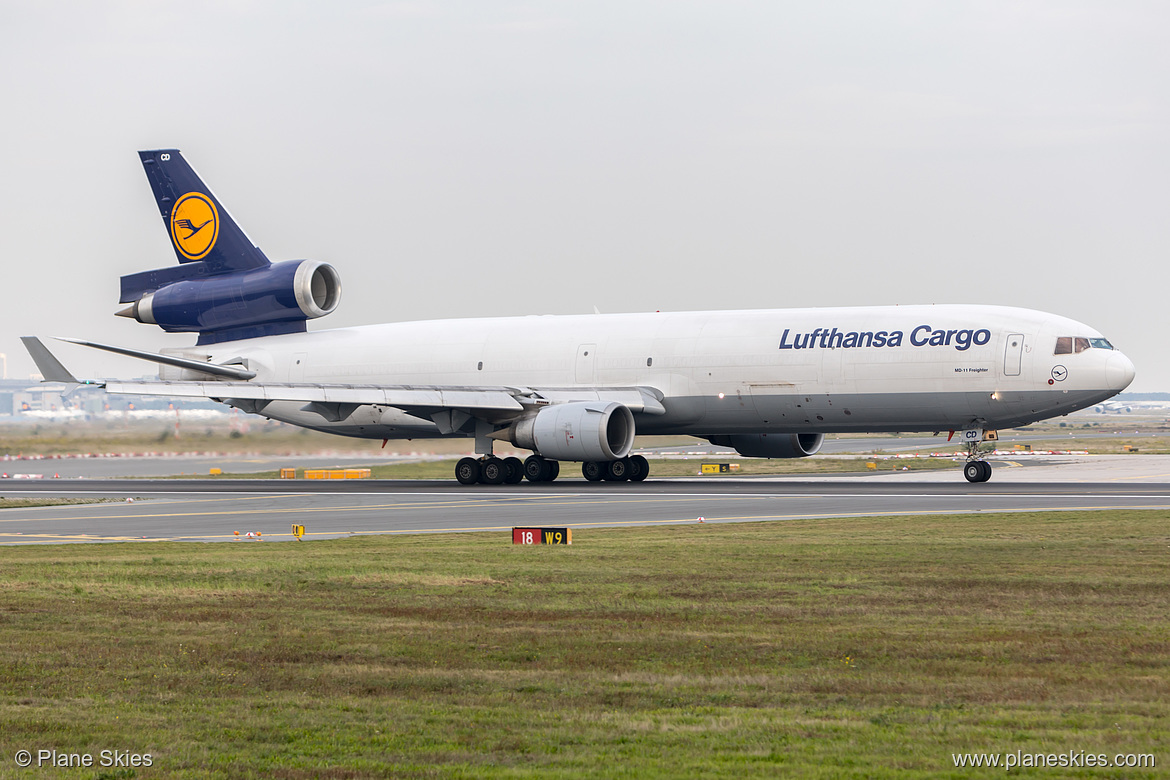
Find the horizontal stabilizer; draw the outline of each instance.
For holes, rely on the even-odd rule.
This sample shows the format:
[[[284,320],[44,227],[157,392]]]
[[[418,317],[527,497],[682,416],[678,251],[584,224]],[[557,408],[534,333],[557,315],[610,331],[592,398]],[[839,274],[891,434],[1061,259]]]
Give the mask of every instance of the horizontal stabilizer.
[[[157,363],[191,370],[235,380],[248,380],[255,377],[256,373],[240,367],[215,364],[202,361],[109,345],[62,337],[56,337],[58,340],[68,342]],[[40,345],[50,359],[56,360],[43,345]]]
[[[20,338],[37,366],[45,381],[63,382],[73,384],[81,384],[45,346],[37,336],[27,336]]]

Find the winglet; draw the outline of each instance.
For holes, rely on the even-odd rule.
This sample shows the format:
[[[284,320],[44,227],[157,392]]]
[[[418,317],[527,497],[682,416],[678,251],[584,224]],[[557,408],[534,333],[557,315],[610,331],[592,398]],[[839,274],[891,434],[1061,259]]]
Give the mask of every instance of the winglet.
[[[37,366],[45,381],[62,382],[73,384],[81,384],[44,345],[37,336],[26,336],[21,339]]]

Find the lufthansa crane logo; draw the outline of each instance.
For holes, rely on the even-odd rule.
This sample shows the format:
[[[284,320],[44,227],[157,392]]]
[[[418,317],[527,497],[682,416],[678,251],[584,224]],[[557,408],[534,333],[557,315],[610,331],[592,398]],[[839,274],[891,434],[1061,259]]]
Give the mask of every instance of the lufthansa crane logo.
[[[183,256],[191,260],[199,260],[208,254],[215,245],[218,236],[219,220],[217,209],[209,196],[195,191],[179,197],[170,214],[170,227],[174,245]]]

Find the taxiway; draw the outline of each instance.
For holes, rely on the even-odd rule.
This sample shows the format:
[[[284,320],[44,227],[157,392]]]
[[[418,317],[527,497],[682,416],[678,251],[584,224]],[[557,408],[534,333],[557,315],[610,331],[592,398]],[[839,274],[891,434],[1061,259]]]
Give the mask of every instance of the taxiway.
[[[11,544],[148,540],[227,541],[259,532],[265,540],[290,540],[292,523],[305,525],[308,540],[359,535],[507,530],[518,525],[571,526],[580,534],[588,528],[634,525],[771,521],[877,515],[1128,509],[1170,510],[1170,460],[1155,456],[1101,456],[1038,460],[1017,467],[1001,464],[992,482],[970,486],[955,472],[899,472],[857,476],[657,479],[634,485],[565,479],[552,483],[511,486],[462,486],[446,480],[395,481],[151,480],[72,480],[14,481],[0,486],[2,495],[112,498],[111,503],[0,510],[0,543]]]

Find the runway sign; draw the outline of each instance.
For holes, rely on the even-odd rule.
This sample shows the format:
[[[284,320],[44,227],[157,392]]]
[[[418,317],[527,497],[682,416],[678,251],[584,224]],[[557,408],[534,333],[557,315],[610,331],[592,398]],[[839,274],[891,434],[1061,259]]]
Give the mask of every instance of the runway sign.
[[[305,525],[293,524],[292,523],[291,528],[292,535],[299,541],[303,536],[305,532]]]
[[[718,464],[702,464],[701,469],[701,474],[708,474],[729,473],[731,470],[731,464],[723,463]]]
[[[513,544],[529,545],[542,544],[572,544],[571,528],[523,527],[513,527],[512,532]]]

